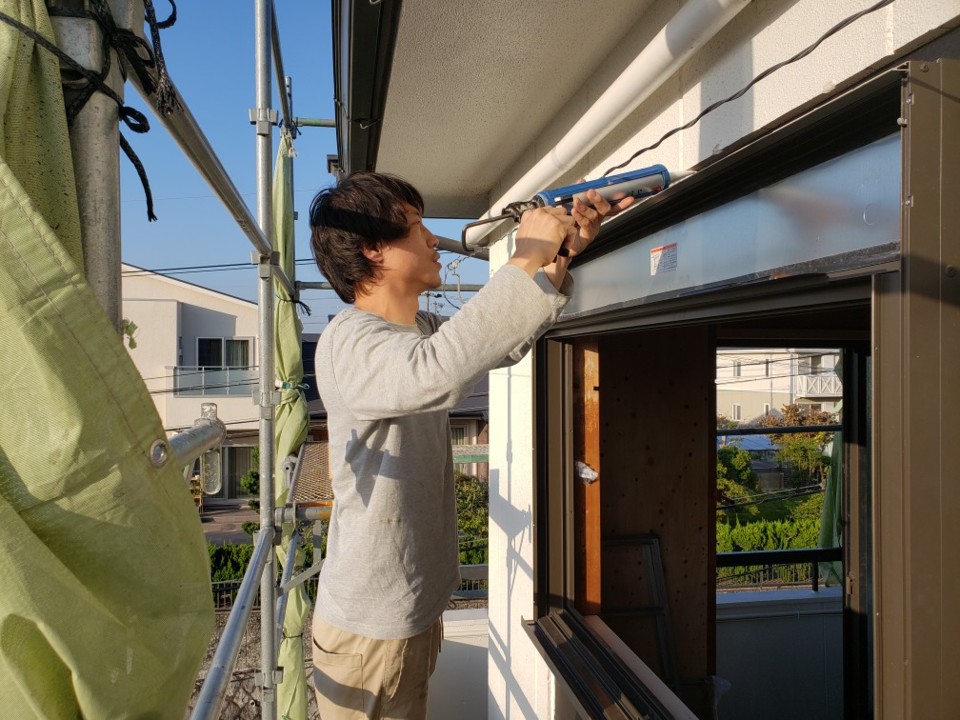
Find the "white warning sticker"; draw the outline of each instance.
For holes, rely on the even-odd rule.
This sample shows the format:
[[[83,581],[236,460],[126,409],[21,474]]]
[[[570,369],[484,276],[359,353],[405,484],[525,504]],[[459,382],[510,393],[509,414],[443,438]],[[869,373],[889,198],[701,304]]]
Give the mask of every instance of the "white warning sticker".
[[[677,267],[677,243],[670,244],[654,248],[650,252],[650,272],[651,276],[655,276],[659,274],[676,271]]]

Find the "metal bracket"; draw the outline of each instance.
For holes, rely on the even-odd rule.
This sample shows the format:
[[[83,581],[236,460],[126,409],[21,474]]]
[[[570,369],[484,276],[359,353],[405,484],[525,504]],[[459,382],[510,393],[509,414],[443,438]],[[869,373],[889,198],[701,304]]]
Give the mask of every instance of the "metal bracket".
[[[281,393],[276,390],[271,390],[255,395],[255,399],[261,407],[273,407],[279,405],[281,398]]]
[[[272,251],[268,256],[256,251],[251,252],[251,264],[258,265],[258,277],[262,279],[270,279],[272,276],[272,267],[279,267],[279,251]]]
[[[248,115],[250,123],[256,126],[256,131],[258,135],[269,135],[272,127],[279,123],[279,113],[276,109],[266,108],[253,108],[248,111]]]
[[[269,674],[274,686],[282,682],[283,678],[283,667],[272,670]],[[254,682],[258,687],[263,688],[264,684],[265,674],[259,670],[254,672]]]

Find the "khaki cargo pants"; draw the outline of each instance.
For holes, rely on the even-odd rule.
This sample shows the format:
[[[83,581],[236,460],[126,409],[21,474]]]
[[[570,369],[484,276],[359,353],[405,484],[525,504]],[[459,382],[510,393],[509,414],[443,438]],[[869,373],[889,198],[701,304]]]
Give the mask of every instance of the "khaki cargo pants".
[[[313,623],[313,641],[314,683],[321,720],[424,720],[426,713],[428,679],[434,671],[442,637],[442,620],[438,619],[429,629],[414,637],[398,640],[378,640],[354,634],[331,626],[314,616]]]

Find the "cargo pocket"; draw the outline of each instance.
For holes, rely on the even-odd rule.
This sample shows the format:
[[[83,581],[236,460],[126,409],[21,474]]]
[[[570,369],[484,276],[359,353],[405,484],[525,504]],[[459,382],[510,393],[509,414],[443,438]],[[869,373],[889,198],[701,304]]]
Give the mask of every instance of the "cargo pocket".
[[[329,653],[321,649],[314,643],[313,651],[314,673],[314,686],[318,695],[318,703],[331,706],[331,713],[336,708],[336,717],[354,720],[364,720],[362,654],[345,654]],[[323,714],[321,705],[321,718]]]

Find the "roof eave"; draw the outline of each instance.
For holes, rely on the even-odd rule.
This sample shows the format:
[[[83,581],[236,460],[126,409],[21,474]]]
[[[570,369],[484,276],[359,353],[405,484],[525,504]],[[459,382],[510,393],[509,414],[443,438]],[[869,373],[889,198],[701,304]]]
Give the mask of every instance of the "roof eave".
[[[382,123],[401,11],[401,1],[371,3],[367,0],[339,0],[332,3],[334,83],[338,153],[341,172],[348,173],[359,170],[374,170],[376,165]]]

